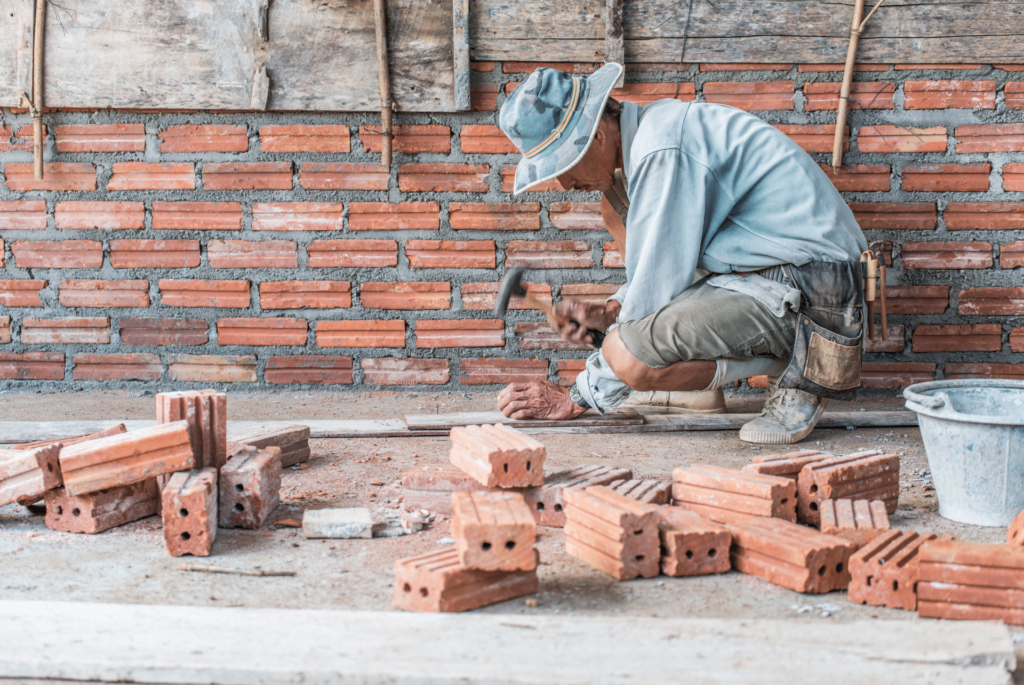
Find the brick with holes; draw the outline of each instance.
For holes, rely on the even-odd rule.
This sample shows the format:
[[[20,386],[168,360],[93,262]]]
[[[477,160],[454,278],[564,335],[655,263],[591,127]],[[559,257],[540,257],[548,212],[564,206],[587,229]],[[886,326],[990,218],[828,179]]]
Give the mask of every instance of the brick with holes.
[[[562,491],[566,505],[565,544],[567,554],[587,563],[621,581],[639,577],[649,578],[658,575],[660,559],[659,516],[657,506],[640,502],[614,492],[606,486],[594,486],[584,489],[574,488]]]
[[[660,505],[668,503],[671,493],[671,483],[654,480],[622,479],[613,481],[607,484],[609,488],[616,492],[641,502]]]
[[[604,466],[582,466],[554,473],[547,477],[543,485],[524,489],[525,499],[539,525],[553,527],[564,527],[565,520],[563,491],[570,488],[584,488],[632,479],[633,474],[630,469]]]
[[[729,553],[732,537],[727,527],[675,506],[663,505],[658,508],[659,516],[659,532],[661,543],[661,571],[666,575],[674,577],[696,576],[728,572],[731,566]]]
[[[485,486],[506,488],[535,486],[544,484],[544,464],[546,457],[546,447],[535,439],[505,425],[494,424],[477,426],[456,427],[451,430],[450,437],[452,444],[450,455],[451,464],[461,469]]]
[[[429,612],[463,612],[537,592],[539,588],[539,581],[535,570],[527,571],[480,571],[467,569],[460,564],[457,550],[450,548],[396,561],[394,567],[396,579],[392,594],[393,607],[406,611]]]
[[[283,423],[273,423],[248,428],[236,429],[228,433],[227,440],[262,449],[270,447],[278,447],[281,451],[281,461],[282,467],[288,467],[308,460],[310,455],[309,438],[311,429],[307,426]]]
[[[71,533],[94,534],[161,513],[161,497],[155,478],[144,481],[76,497],[68,495],[64,487],[49,491],[44,496],[46,508],[45,525],[52,530]]]
[[[219,482],[218,525],[223,528],[259,529],[279,503],[282,463],[282,450],[277,447],[258,448],[245,446],[232,456],[220,470]]]
[[[211,468],[174,473],[162,490],[162,517],[165,541],[169,554],[176,557],[188,554],[195,556],[209,556],[217,534],[218,506],[217,469]]]
[[[899,494],[899,457],[894,454],[880,454],[876,451],[865,451],[809,464],[803,468],[798,478],[798,520],[816,527],[821,525],[820,506],[825,499],[854,499],[883,500],[887,513],[895,513]]]
[[[915,611],[917,607],[917,589],[919,578],[919,550],[925,543],[937,539],[934,533],[919,533],[912,531],[887,530],[853,554],[849,561],[851,577],[848,593],[850,601],[863,604]],[[940,539],[950,539],[946,536]]]
[[[409,510],[425,509],[438,514],[452,515],[452,497],[454,493],[485,491],[489,490],[460,469],[441,467],[424,467],[420,469],[407,471],[402,474],[402,506]]]
[[[930,540],[921,547],[919,554],[918,615],[922,617],[961,620],[997,620],[1014,625],[1024,625],[1024,600],[1021,590],[1024,585],[1024,550],[1015,546],[941,540]]]
[[[486,571],[533,571],[537,564],[537,554],[534,549],[537,525],[521,493],[506,491],[490,491],[486,492],[456,492],[452,494],[452,511],[451,534],[454,539],[460,562],[467,569]]]
[[[62,473],[59,465],[60,443],[53,444],[26,450],[0,449],[0,506],[19,501],[29,503],[37,501],[46,492],[62,485]]]
[[[156,394],[157,424],[179,421],[187,422],[196,468],[212,467],[219,468],[226,462],[227,422],[226,394],[215,390],[201,390],[197,391],[179,391]]]
[[[850,499],[826,500],[820,502],[820,530],[825,533],[839,535],[863,544],[875,538],[881,532],[890,528],[889,520],[885,504],[882,500]]]
[[[836,455],[824,453],[814,450],[804,450],[784,454],[757,456],[752,459],[752,463],[743,467],[741,471],[789,478],[796,481],[802,468],[808,464],[813,463],[834,457]]]
[[[678,468],[673,471],[674,484],[672,490],[674,501],[690,503],[757,516],[776,517],[796,522],[796,484],[789,478],[738,471],[706,465],[692,465]]]

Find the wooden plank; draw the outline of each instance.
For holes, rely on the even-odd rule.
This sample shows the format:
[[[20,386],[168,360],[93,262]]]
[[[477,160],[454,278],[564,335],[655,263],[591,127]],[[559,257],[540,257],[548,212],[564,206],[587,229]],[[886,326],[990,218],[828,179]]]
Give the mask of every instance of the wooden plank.
[[[640,425],[644,423],[644,418],[633,408],[624,408],[605,415],[589,410],[576,419],[551,421],[543,420],[518,420],[507,417],[499,411],[477,412],[466,412],[443,414],[409,414],[404,417],[407,427],[412,431],[450,429],[457,426],[492,424],[504,424],[520,429],[539,427],[569,426],[578,427]]]
[[[623,16],[624,6],[624,0],[605,0],[605,39],[604,62],[624,64],[625,60]],[[616,81],[615,87],[622,87],[624,83],[624,69]]]
[[[453,6],[453,47],[454,59],[453,63],[454,73],[454,88],[455,98],[454,109],[460,111],[469,110],[471,106],[470,97],[470,62],[469,39],[469,0],[452,0]]]
[[[16,105],[20,99],[20,94],[23,90],[31,96],[31,52],[34,5],[32,0],[0,0],[0,105],[7,106]],[[28,58],[27,72],[23,64],[26,53]],[[23,19],[23,15],[27,10],[27,20]],[[29,42],[25,46],[25,36]],[[27,76],[27,80],[22,80],[22,76]]]

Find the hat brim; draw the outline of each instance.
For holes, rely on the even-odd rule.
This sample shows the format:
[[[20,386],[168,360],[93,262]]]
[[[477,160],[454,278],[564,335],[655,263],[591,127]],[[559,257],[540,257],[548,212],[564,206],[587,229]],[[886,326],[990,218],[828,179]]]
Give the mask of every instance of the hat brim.
[[[553,179],[574,167],[584,156],[592,143],[599,125],[607,101],[616,82],[623,70],[623,66],[616,63],[608,63],[587,78],[589,92],[585,100],[581,105],[581,114],[573,128],[563,134],[563,139],[560,144],[541,155],[531,158],[524,157],[517,166],[514,183],[514,195],[518,195],[537,185]]]

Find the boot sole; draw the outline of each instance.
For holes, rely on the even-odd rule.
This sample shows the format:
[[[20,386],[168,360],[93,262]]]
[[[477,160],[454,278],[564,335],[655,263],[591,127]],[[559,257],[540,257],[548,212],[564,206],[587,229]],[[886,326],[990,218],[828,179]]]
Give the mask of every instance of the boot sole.
[[[780,432],[749,430],[745,425],[740,429],[739,437],[742,441],[759,444],[774,445],[793,444],[803,440],[814,430],[824,411],[827,402],[823,402],[813,419],[806,427],[798,431]]]

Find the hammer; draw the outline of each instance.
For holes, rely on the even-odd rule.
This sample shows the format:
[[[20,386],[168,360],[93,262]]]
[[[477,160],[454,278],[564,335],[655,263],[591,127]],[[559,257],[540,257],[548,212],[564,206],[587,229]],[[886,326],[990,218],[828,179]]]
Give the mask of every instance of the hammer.
[[[526,290],[521,283],[526,269],[522,267],[513,267],[507,271],[500,285],[494,311],[495,316],[503,315],[507,310],[512,296],[521,296],[528,307],[538,310],[544,313],[551,327],[556,330],[567,322],[567,318],[558,316],[554,313],[552,305],[538,299]],[[588,328],[588,334],[592,337],[594,348],[599,348],[605,336],[603,332]]]

